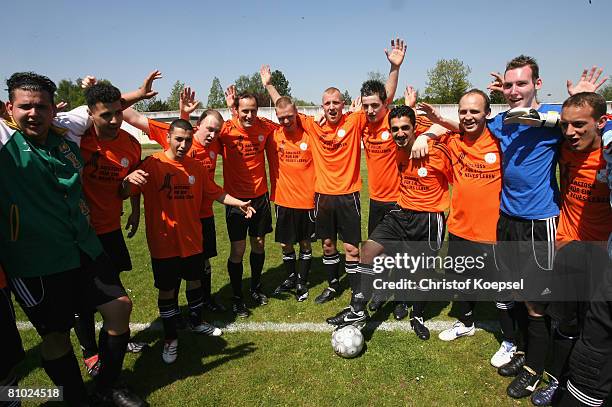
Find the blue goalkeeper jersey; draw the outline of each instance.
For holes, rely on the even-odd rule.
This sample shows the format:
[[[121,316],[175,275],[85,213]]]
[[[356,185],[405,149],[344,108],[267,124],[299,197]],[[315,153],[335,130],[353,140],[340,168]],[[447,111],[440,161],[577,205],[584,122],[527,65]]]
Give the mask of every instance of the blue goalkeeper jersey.
[[[504,125],[503,121],[507,112],[503,112],[488,121],[488,126],[492,134],[499,139],[502,153],[502,185],[500,209],[505,214],[519,218],[532,220],[548,218],[559,215],[559,190],[556,175],[556,168],[560,143],[563,138],[560,128],[531,127],[526,125],[512,124]],[[542,104],[537,111],[544,113],[551,111],[561,112],[561,105]]]

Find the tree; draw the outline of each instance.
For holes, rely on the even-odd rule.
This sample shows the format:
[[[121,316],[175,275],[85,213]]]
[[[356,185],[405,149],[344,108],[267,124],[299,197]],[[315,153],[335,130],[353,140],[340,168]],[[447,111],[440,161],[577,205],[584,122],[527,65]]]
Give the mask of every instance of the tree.
[[[471,69],[458,59],[442,59],[437,61],[436,66],[427,72],[428,80],[424,93],[424,99],[429,102],[443,104],[458,103],[461,96],[471,85],[468,79]]]
[[[280,70],[276,70],[271,73],[271,80],[272,84],[276,89],[280,95],[284,96],[291,97],[291,88],[288,81]]]
[[[242,75],[235,81],[236,91],[238,96],[242,93],[250,93],[255,95],[257,99],[259,106],[267,106],[271,104],[271,100],[261,81],[260,74],[257,72],[251,75]]]
[[[210,90],[208,98],[207,107],[210,108],[222,108],[226,107],[226,105],[223,88],[222,89],[221,83],[218,77],[214,77]]]
[[[498,91],[491,91],[489,95],[491,104],[507,104],[502,92]]]
[[[78,78],[74,83],[70,80],[66,79],[61,80],[58,84],[57,89],[55,96],[56,102],[64,101],[68,104],[67,109],[72,109],[85,104],[86,102],[84,92],[80,85],[81,81],[81,78]]]
[[[293,99],[295,106],[316,106],[316,104],[312,102],[305,101],[300,99]]]
[[[180,95],[184,88],[186,84],[177,80],[174,84],[166,102],[168,109],[166,110],[179,110],[179,103]]]
[[[376,80],[382,82],[383,84],[386,83],[387,79],[387,76],[378,71],[371,71],[367,73],[367,80]]]
[[[612,101],[612,85],[609,85],[599,91],[599,93],[603,96],[606,101]]]
[[[150,99],[148,104],[147,105],[147,109],[146,111],[152,112],[159,111],[163,111],[178,110],[178,106],[177,109],[171,109],[167,102],[159,100],[158,101],[155,97],[151,99]]]
[[[342,97],[346,105],[350,105],[352,103],[352,99],[348,91],[349,90],[345,90],[343,94],[342,93]]]

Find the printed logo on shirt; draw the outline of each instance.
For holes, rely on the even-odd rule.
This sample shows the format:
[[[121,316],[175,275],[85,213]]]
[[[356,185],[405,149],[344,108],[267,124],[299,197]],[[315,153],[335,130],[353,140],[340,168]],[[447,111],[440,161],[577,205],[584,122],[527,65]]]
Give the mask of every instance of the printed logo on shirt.
[[[216,155],[214,151],[210,151],[209,153],[209,157],[214,160],[216,156]]]
[[[70,150],[70,148],[67,143],[63,141],[63,142],[59,144],[58,148],[59,150],[64,156],[72,164],[74,169],[78,170],[82,170],[82,166],[76,155]]]
[[[497,161],[497,157],[495,153],[490,152],[490,153],[485,154],[484,158],[486,163],[492,164],[496,162]]]
[[[90,167],[94,168],[90,175],[94,174],[98,171],[99,167],[99,160],[101,155],[99,151],[94,151],[96,152],[93,152],[89,160],[85,163],[85,168]]]
[[[122,167],[127,168],[129,167],[130,163],[129,159],[125,157],[123,157],[122,159],[121,157],[120,163]]]
[[[167,195],[167,199],[172,199],[172,190],[171,178],[176,174],[166,173],[164,177],[164,180],[158,192],[162,192],[163,191],[168,190]]]
[[[189,175],[188,180],[188,181],[190,185],[194,185],[196,180],[196,177],[193,175]]]
[[[303,142],[300,144],[300,148],[302,151],[306,151],[308,147],[307,143]]]
[[[346,135],[346,131],[343,129],[339,129],[337,133],[338,137],[342,138],[343,137]]]
[[[264,140],[264,136],[263,135],[259,135],[258,137],[258,141],[261,142],[265,141]]]
[[[384,131],[381,135],[381,139],[385,141],[389,139],[389,133],[388,131]]]
[[[422,167],[418,169],[417,173],[419,177],[426,177],[428,173],[427,169],[424,167]]]

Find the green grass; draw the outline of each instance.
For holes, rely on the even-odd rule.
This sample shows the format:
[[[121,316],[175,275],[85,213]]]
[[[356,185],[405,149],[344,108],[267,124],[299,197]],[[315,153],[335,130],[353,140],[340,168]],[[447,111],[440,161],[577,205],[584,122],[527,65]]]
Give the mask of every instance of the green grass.
[[[368,334],[367,350],[357,359],[345,360],[333,355],[329,333],[294,333],[248,332],[226,333],[220,338],[197,337],[185,332],[180,334],[179,358],[176,364],[167,367],[161,360],[160,332],[148,330],[135,334],[136,339],[151,342],[152,348],[140,354],[126,355],[124,379],[153,405],[408,405],[472,406],[491,405],[529,405],[528,401],[517,402],[505,396],[505,388],[510,381],[499,376],[489,364],[489,358],[500,345],[493,332],[480,331],[473,337],[447,343],[438,340],[436,332],[428,342],[419,341],[413,333],[376,331]],[[347,289],[340,299],[318,306],[312,300],[327,285],[321,262],[321,248],[318,242],[313,248],[314,259],[311,280],[311,298],[299,304],[293,298],[273,299],[266,307],[251,308],[252,315],[246,322],[323,322],[325,317],[334,314],[350,300]],[[134,238],[127,240],[134,267],[133,271],[122,274],[122,279],[134,303],[132,322],[152,322],[159,317],[142,218],[140,229]],[[230,305],[231,293],[225,264],[230,251],[222,204],[214,204],[219,255],[211,261],[213,269],[213,290],[222,303]],[[21,331],[27,357],[18,370],[24,386],[47,386],[52,384],[39,365],[39,338],[33,330]],[[267,235],[263,289],[269,293],[285,278],[280,249],[273,241],[273,235]],[[431,303],[426,311],[429,318],[451,320],[454,314],[449,303]],[[366,162],[361,162],[364,185],[362,196],[362,230],[366,230],[368,210]],[[491,320],[496,316],[494,305],[482,303],[476,309],[476,319]],[[235,320],[231,312],[219,315],[204,314],[206,319],[230,323]],[[380,320],[391,319],[392,303],[374,316]],[[245,263],[245,290],[249,283],[248,259]],[[221,185],[222,164],[220,160],[216,178]],[[19,308],[17,320],[27,320]],[[146,148],[142,155],[151,154],[155,149]],[[182,293],[179,299],[184,306],[185,299]],[[130,211],[126,204],[126,217]]]

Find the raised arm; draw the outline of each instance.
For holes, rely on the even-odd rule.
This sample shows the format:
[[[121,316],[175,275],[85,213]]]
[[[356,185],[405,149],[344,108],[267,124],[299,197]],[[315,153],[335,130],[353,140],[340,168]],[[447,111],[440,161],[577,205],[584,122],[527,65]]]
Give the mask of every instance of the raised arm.
[[[129,107],[123,111],[123,117],[124,121],[131,125],[148,134],[149,132],[149,126],[148,119],[142,114],[131,107]]]
[[[159,92],[152,90],[153,82],[158,79],[162,78],[161,71],[155,70],[150,73],[145,79],[142,86],[136,90],[122,95],[122,105],[124,109],[129,107],[140,100],[149,99],[157,95]]]
[[[435,124],[437,124],[447,129],[455,132],[459,132],[459,123],[453,120],[446,118],[442,116],[436,111],[434,107],[426,103],[422,102],[417,104],[417,109],[423,112],[425,116]]]
[[[239,116],[238,115],[235,103],[236,97],[236,89],[235,85],[231,85],[226,88],[226,89],[224,93],[225,95],[226,104],[229,109],[231,113],[233,118],[237,118]]]
[[[262,65],[260,69],[260,75],[263,86],[265,87],[273,102],[275,104],[276,102],[281,96],[276,89],[272,83],[272,77],[270,67],[267,65]]]
[[[185,120],[189,120],[191,115],[198,107],[200,103],[196,98],[196,93],[189,87],[185,87],[181,93],[179,98],[179,102],[180,118]]]
[[[588,69],[584,69],[582,74],[578,82],[574,85],[571,80],[567,80],[566,87],[567,85],[568,94],[571,96],[578,93],[583,92],[594,92],[598,89],[607,81],[608,77],[606,75],[601,79],[599,79],[602,73],[603,73],[603,69],[596,66],[593,66],[590,71]]]
[[[385,87],[387,94],[387,104],[392,104],[397,88],[400,68],[405,56],[406,50],[406,46],[404,40],[398,38],[391,41],[391,48],[384,51],[390,64],[390,71]]]

